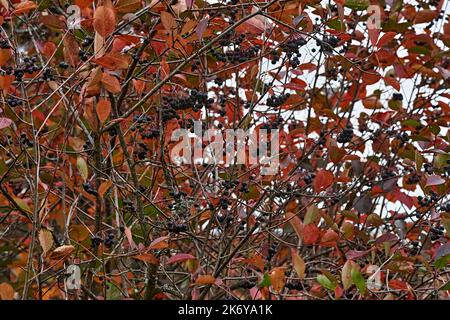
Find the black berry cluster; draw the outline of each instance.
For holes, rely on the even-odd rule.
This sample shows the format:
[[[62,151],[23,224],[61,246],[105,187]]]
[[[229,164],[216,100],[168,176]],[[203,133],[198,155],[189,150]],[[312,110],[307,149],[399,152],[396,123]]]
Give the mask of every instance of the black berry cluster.
[[[430,237],[432,241],[435,241],[441,238],[444,234],[444,227],[442,226],[438,226],[436,227],[432,227],[430,230]]]
[[[351,125],[349,124],[347,124],[347,125],[339,135],[337,138],[337,142],[342,143],[347,143],[351,141],[353,137],[353,130]]]
[[[394,93],[392,97],[392,99],[398,101],[402,101],[403,99],[403,95],[400,93]]]
[[[236,285],[236,287],[246,289],[250,289],[256,286],[256,282],[251,280],[246,279],[246,280],[239,281]]]
[[[286,288],[290,290],[303,290],[301,282],[298,280],[289,280],[285,285]]]
[[[10,49],[11,47],[7,39],[1,39],[0,42],[0,49]]]
[[[124,199],[122,208],[124,212],[134,214],[136,212],[136,208],[134,204],[131,200],[127,199]]]
[[[187,225],[186,223],[178,223],[170,221],[167,224],[167,230],[170,232],[176,233],[185,232],[188,230]]]
[[[91,238],[91,248],[95,250],[96,249],[98,248],[103,241],[104,240],[100,237],[96,235]]]
[[[419,252],[419,242],[415,240],[411,242],[411,246],[410,251],[411,255],[417,255]]]
[[[55,79],[54,78],[53,72],[54,72],[53,68],[49,67],[47,68],[45,68],[43,73],[42,76],[43,80],[47,81],[51,81]]]
[[[114,244],[115,243],[114,238],[115,238],[113,233],[111,232],[106,235],[105,243],[104,241],[106,247],[111,248]]]
[[[137,145],[136,152],[135,150],[135,155],[139,160],[143,160],[147,158],[147,155],[149,150],[148,146],[144,143],[143,142],[139,142]]]
[[[25,73],[32,74],[37,71],[41,69],[40,68],[36,63],[37,60],[36,57],[28,58],[30,57],[25,57],[23,60],[23,64],[14,69],[13,71],[16,81],[22,81],[23,77]]]
[[[83,182],[83,189],[88,193],[92,195],[97,196],[98,192],[94,189],[93,188],[89,182],[85,182],[84,184]]]
[[[134,132],[134,131],[138,130],[140,134],[142,139],[149,139],[158,137],[160,133],[160,129],[155,126],[154,127],[155,122],[153,118],[149,116],[144,114],[145,115],[135,115],[133,118],[134,123],[136,123],[131,126],[130,130]]]
[[[276,108],[283,105],[287,100],[290,96],[290,93],[284,93],[286,94],[274,95],[268,98],[266,102],[267,106],[271,107]]]
[[[32,147],[34,145],[32,141],[31,142],[25,133],[21,133],[20,138],[20,143],[25,146],[30,147]]]
[[[293,39],[290,40],[282,44],[281,47],[282,52],[286,53],[286,55],[292,67],[295,68],[300,64],[300,62],[299,58],[301,57],[300,48],[308,43],[307,42],[306,40],[300,37],[299,38]],[[274,50],[272,57],[272,62],[273,64],[277,63],[280,57],[280,55],[275,51]]]
[[[277,250],[278,246],[276,242],[275,242],[273,243],[272,243],[268,250],[268,254],[267,259],[268,260],[270,261],[277,252]]]
[[[19,106],[21,106],[23,104],[22,100],[19,99],[15,97],[11,96],[7,98],[6,101],[9,106],[13,108]]]

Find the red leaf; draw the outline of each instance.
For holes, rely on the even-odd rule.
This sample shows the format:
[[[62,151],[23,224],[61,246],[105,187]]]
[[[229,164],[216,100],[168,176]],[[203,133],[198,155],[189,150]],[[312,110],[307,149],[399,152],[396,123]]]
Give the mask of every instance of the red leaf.
[[[369,251],[363,251],[353,250],[349,250],[345,255],[347,259],[352,260],[353,260],[357,259],[366,255]]]
[[[320,236],[320,230],[316,225],[312,224],[307,224],[309,225],[304,225],[302,229],[302,238],[304,243],[307,244],[313,244],[315,243],[319,240]]]
[[[184,261],[196,259],[193,255],[185,253],[180,253],[171,257],[167,260],[167,264],[171,264],[180,262],[184,262]]]
[[[319,192],[331,186],[334,180],[334,176],[330,171],[326,170],[322,170],[318,172],[317,171],[314,181],[314,188],[315,192]]]

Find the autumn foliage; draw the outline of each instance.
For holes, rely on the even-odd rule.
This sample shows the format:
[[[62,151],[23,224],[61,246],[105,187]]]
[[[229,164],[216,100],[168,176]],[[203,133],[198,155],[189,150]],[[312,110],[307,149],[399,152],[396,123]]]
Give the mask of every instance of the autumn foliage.
[[[0,299],[253,299],[257,300],[316,299],[449,299],[450,290],[450,197],[450,105],[450,26],[447,1],[373,0],[255,0],[206,1],[202,0],[110,0],[38,1],[0,0]],[[204,129],[279,129],[279,166],[275,175],[262,175],[262,164],[179,163],[169,155],[177,143],[171,139],[174,129],[193,129],[193,121],[201,121]],[[74,288],[67,283],[67,277],[78,277]]]

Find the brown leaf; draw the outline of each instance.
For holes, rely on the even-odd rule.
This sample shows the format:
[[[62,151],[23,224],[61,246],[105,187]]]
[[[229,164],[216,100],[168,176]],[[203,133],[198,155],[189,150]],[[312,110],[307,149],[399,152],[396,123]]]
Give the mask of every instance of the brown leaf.
[[[38,236],[40,244],[42,248],[44,255],[45,255],[50,251],[53,246],[54,242],[52,233],[50,231],[46,229],[41,229]]]
[[[177,26],[175,19],[169,12],[164,11],[162,12],[161,13],[161,21],[164,27],[167,31],[170,31]]]
[[[306,265],[303,259],[293,250],[291,252],[292,262],[295,270],[297,274],[300,279],[304,279],[305,275]]]
[[[141,261],[156,265],[159,265],[160,262],[153,254],[149,253],[143,253],[145,254],[141,254],[133,256],[133,258]]]
[[[104,38],[108,36],[115,30],[116,22],[116,17],[114,9],[109,7],[104,6],[100,6],[96,8],[94,14],[94,18],[93,25],[95,30]]]
[[[75,250],[74,246],[70,245],[64,245],[57,248],[51,253],[50,258],[50,259],[55,260],[64,260],[68,258],[74,251]]]

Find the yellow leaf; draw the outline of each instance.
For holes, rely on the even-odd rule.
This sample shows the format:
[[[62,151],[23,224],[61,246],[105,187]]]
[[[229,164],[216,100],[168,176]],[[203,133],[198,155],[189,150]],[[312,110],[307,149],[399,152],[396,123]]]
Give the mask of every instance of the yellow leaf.
[[[77,167],[80,173],[85,182],[88,178],[88,169],[87,164],[84,158],[80,156],[77,159]]]
[[[283,267],[275,267],[271,272],[269,275],[272,287],[279,294],[284,287],[285,285],[285,268]]]

